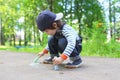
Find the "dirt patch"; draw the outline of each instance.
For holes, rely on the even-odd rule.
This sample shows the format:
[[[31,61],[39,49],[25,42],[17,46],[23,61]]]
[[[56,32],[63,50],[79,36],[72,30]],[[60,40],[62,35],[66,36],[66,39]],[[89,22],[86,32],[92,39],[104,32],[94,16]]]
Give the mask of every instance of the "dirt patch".
[[[87,57],[83,57],[82,56],[83,62],[80,68],[72,69],[68,69],[64,68],[64,65],[60,65],[59,67],[59,71],[55,71],[53,68],[53,65],[47,64],[42,64],[43,59],[47,57],[47,55],[39,59],[40,63],[37,67],[33,67],[29,65],[33,60],[36,56],[35,54],[24,53],[20,53],[7,51],[0,51],[0,80],[119,80],[120,76],[120,59],[110,58],[105,58]],[[66,60],[65,64],[67,62]]]

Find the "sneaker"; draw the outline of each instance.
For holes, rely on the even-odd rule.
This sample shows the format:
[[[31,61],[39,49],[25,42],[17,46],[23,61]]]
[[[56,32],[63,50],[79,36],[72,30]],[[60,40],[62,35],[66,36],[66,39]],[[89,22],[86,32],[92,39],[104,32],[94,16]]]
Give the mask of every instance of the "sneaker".
[[[67,68],[71,68],[69,69],[76,68],[80,67],[82,60],[80,59],[78,59],[76,60],[71,63],[68,63],[64,66]]]
[[[54,59],[50,57],[46,59],[42,62],[45,64],[52,64],[53,63],[52,59]]]

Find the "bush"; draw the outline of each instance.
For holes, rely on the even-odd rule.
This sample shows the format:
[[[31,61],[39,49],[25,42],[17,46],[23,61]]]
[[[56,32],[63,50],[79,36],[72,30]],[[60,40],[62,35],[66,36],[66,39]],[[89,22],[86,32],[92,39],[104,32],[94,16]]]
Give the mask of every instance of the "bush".
[[[104,32],[104,27],[103,26],[99,27],[96,25],[99,23],[95,22],[92,31],[91,29],[92,35],[86,42],[85,40],[83,44],[83,48],[82,55],[85,56],[97,56],[112,57],[120,57],[120,53],[119,55],[120,51],[120,50],[119,47],[120,49],[120,44],[117,42],[113,40],[112,39],[109,43],[105,43],[106,41],[106,34]]]

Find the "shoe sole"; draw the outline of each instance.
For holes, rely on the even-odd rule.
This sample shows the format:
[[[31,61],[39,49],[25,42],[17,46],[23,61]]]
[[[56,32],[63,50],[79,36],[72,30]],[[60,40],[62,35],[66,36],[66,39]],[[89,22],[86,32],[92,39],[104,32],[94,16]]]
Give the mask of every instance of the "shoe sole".
[[[82,65],[80,64],[78,65],[71,66],[73,65],[69,66],[71,65],[65,65],[65,68],[73,69],[74,68],[78,68]]]
[[[43,64],[53,64],[53,62],[43,62]]]

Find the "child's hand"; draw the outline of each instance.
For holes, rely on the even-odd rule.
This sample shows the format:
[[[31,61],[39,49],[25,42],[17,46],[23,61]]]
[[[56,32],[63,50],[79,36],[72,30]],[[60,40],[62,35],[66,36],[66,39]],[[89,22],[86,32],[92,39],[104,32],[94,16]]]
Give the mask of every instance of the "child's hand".
[[[42,52],[41,52],[37,55],[40,57],[44,56],[46,54]]]
[[[64,60],[60,57],[54,57],[53,62],[53,64],[62,64],[62,63]]]

